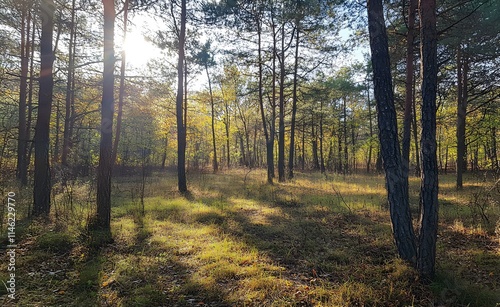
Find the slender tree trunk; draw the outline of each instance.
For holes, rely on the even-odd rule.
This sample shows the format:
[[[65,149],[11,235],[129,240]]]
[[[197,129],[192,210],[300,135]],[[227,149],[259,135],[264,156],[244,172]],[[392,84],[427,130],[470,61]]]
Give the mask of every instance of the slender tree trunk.
[[[38,113],[34,140],[35,148],[34,194],[33,216],[48,216],[50,212],[51,179],[49,157],[49,143],[50,119],[53,94],[53,67],[54,55],[52,47],[53,29],[54,22],[53,20],[55,7],[52,0],[43,0],[41,4],[40,13],[42,21],[42,29],[40,43],[41,69],[39,80],[39,96]]]
[[[70,127],[72,119],[72,105],[74,93],[73,83],[74,71],[74,44],[76,44],[75,18],[76,12],[75,3],[76,5],[76,0],[72,0],[71,12],[70,33],[69,41],[68,64],[68,72],[66,86],[65,109],[64,127],[63,138],[63,145],[61,158],[61,162],[63,166],[68,166],[68,157],[70,149],[71,131]]]
[[[499,164],[497,152],[497,139],[496,141],[497,135],[497,131],[495,126],[492,126],[491,129],[491,161],[493,170],[498,171],[499,167],[500,167]]]
[[[60,123],[61,119],[60,110],[60,102],[57,100],[55,104],[55,137],[53,149],[52,159],[52,163],[55,164],[59,161],[59,156],[60,130]]]
[[[103,90],[101,108],[101,125],[100,129],[101,137],[100,143],[99,162],[97,173],[97,227],[104,230],[110,230],[111,208],[111,174],[113,165],[112,158],[112,145],[113,124],[114,102],[114,64],[115,60],[114,47],[114,31],[115,9],[113,0],[103,0],[104,10],[104,60],[103,83]]]
[[[304,171],[305,169],[305,134],[306,124],[305,120],[303,120],[302,127],[302,131],[301,146],[302,150],[301,157],[301,170]]]
[[[415,84],[416,82],[414,77],[413,79],[413,97],[412,110],[413,116],[412,127],[415,149],[416,167],[415,172],[415,176],[420,177],[421,175],[421,170],[420,153],[418,140],[417,121],[416,111],[415,92]]]
[[[320,170],[320,165],[318,151],[318,140],[317,131],[314,126],[314,122],[312,122],[311,125],[312,148],[313,160],[313,169],[316,170]]]
[[[212,139],[213,153],[214,151],[213,162],[213,171],[216,172],[218,171],[217,148],[216,147],[215,122],[215,103],[213,97],[211,82],[211,81],[208,69],[208,65],[205,65],[205,68],[208,80],[209,88],[210,101],[211,111],[211,121]]]
[[[181,23],[179,41],[178,60],[178,64],[177,68],[178,72],[178,82],[176,104],[177,130],[178,144],[178,161],[177,165],[178,171],[178,188],[181,193],[187,192],[186,168],[185,165],[186,137],[186,123],[183,117],[183,88],[184,84],[183,80],[184,74],[184,62],[185,58],[184,51],[186,31],[186,0],[181,0]]]
[[[343,174],[345,175],[347,174],[349,170],[348,163],[348,146],[347,119],[347,97],[343,97],[343,129],[344,149],[344,157]]]
[[[414,230],[412,224],[408,195],[403,174],[401,156],[399,144],[396,114],[391,74],[387,35],[385,25],[382,2],[381,0],[368,0],[368,18],[371,54],[371,59],[373,67],[375,97],[377,104],[378,116],[379,136],[384,169],[386,174],[386,182],[393,232],[398,252],[402,259],[414,265],[416,263],[417,253]]]
[[[125,81],[126,59],[126,54],[125,50],[122,50],[121,58],[120,75],[119,93],[117,118],[116,125],[116,130],[114,142],[113,147],[113,153],[112,162],[113,166],[116,165],[116,162],[118,150],[118,146],[120,141],[121,133],[121,128],[123,113],[123,109],[125,90]],[[124,12],[123,23],[124,21],[123,30],[123,41],[125,42],[127,34],[128,14],[129,0],[125,0],[124,7]]]
[[[281,41],[280,74],[280,90],[279,107],[279,126],[278,149],[278,181],[283,183],[286,179],[285,174],[285,125],[284,121],[285,111],[285,99],[284,95],[285,81],[285,24],[283,23],[281,27]]]
[[[27,133],[26,116],[27,94],[27,80],[29,64],[30,46],[30,16],[28,4],[28,1],[22,1],[21,8],[21,69],[20,86],[19,109],[19,120],[17,150],[17,170],[16,175],[22,186],[26,186],[28,181],[27,176],[27,171],[28,167],[26,158],[27,152]]]
[[[273,164],[272,143],[270,133],[271,135],[271,131],[268,132],[265,113],[264,109],[263,96],[263,67],[261,37],[262,33],[260,21],[260,15],[256,21],[257,28],[258,42],[258,67],[259,65],[258,79],[259,103],[261,116],[264,132],[266,144],[267,178],[267,182],[271,185],[273,182]]]
[[[296,26],[295,49],[295,55],[293,75],[292,105],[291,129],[290,136],[289,158],[288,165],[288,178],[291,179],[294,177],[293,169],[294,169],[295,142],[295,128],[296,124],[297,102],[298,73],[299,53],[300,31],[300,25],[298,20],[296,20]]]
[[[26,136],[27,143],[26,144],[27,148],[26,159],[26,165],[28,170],[30,163],[31,159],[31,155],[34,144],[31,140],[32,119],[33,107],[32,108],[33,102],[33,92],[35,75],[34,64],[34,49],[35,34],[36,18],[31,18],[32,22],[31,40],[30,45],[31,43],[30,67],[29,69],[30,71],[29,88],[28,92],[27,111]],[[28,214],[32,214],[30,209]]]
[[[462,53],[461,46],[459,46],[457,52],[457,75],[458,79],[457,92],[457,128],[456,132],[457,140],[457,151],[456,174],[456,185],[457,189],[462,189],[463,185],[463,173],[466,169],[467,164],[466,149],[466,119],[468,99],[467,94],[468,73],[467,62]]]
[[[277,46],[277,42],[275,26],[273,16],[271,13],[273,19],[272,24],[273,39],[273,43],[272,68],[272,95],[270,104],[271,104],[270,134],[269,143],[267,144],[268,154],[267,152],[268,163],[268,167],[270,170],[270,174],[273,180],[275,176],[274,167],[274,150],[276,127],[275,128],[276,122],[276,68]]]
[[[403,175],[406,181],[408,181],[410,152],[411,134],[412,113],[413,97],[413,87],[414,65],[413,67],[414,59],[414,37],[417,2],[419,0],[410,0],[410,3],[408,11],[408,27],[406,47],[406,69],[405,92],[405,107],[403,125],[402,151]],[[405,184],[408,188],[408,182]]]
[[[319,147],[320,167],[320,172],[323,173],[325,172],[324,153],[323,148],[324,133],[323,128],[323,116],[324,118],[323,109],[323,100],[321,100],[320,105],[320,111],[319,130]]]
[[[368,174],[369,173],[371,164],[373,147],[372,141],[373,137],[373,130],[372,113],[372,109],[370,97],[370,92],[369,83],[367,79],[367,98],[368,110],[369,130],[370,142],[368,152],[367,164],[366,169]]]
[[[422,128],[421,146],[422,154],[422,174],[420,204],[421,209],[418,260],[417,265],[421,278],[425,281],[429,281],[434,277],[435,271],[436,242],[437,238],[438,220],[438,176],[436,150],[437,146],[436,141],[436,104],[437,82],[437,41],[436,18],[436,0],[420,0],[419,10],[420,14],[421,46],[422,96],[422,108],[421,112],[422,116],[421,120]]]

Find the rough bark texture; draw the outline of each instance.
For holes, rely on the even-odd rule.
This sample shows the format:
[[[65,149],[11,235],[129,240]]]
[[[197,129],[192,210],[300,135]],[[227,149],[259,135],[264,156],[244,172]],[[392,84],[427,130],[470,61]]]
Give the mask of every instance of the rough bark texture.
[[[50,120],[53,91],[53,66],[54,56],[52,47],[53,29],[54,4],[52,0],[43,0],[41,4],[40,13],[42,21],[42,30],[40,42],[41,70],[39,80],[39,94],[38,113],[34,141],[35,146],[34,197],[33,216],[48,216],[50,212],[50,201],[51,188],[49,156],[49,143]]]
[[[186,31],[186,0],[182,0],[181,7],[181,21],[179,41],[178,60],[177,71],[178,69],[178,81],[176,103],[177,130],[178,144],[178,163],[177,167],[178,171],[178,190],[182,193],[188,192],[187,191],[186,168],[185,163],[186,139],[186,123],[183,117],[183,107],[184,65],[185,51],[184,51]]]
[[[416,246],[407,193],[403,176],[401,156],[398,140],[396,114],[394,103],[388,46],[388,41],[385,27],[382,0],[368,0],[368,16],[371,56],[374,78],[374,90],[377,107],[379,134],[383,164],[386,175],[386,182],[393,232],[398,252],[402,259],[412,264],[416,264]]]
[[[101,125],[100,129],[101,137],[100,142],[99,161],[97,173],[97,227],[107,230],[110,230],[111,208],[111,173],[113,164],[112,159],[112,133],[114,105],[114,31],[115,9],[113,0],[103,0],[104,10],[104,59],[103,82],[103,90],[101,106]]]
[[[425,281],[429,281],[433,278],[435,271],[435,266],[436,246],[438,223],[438,173],[436,151],[437,147],[436,140],[436,104],[437,82],[437,41],[436,18],[436,0],[421,0],[419,9],[420,13],[421,33],[421,49],[422,93],[422,104],[421,117],[422,133],[421,140],[422,162],[422,174],[420,204],[421,209],[418,260],[417,265],[421,278]]]

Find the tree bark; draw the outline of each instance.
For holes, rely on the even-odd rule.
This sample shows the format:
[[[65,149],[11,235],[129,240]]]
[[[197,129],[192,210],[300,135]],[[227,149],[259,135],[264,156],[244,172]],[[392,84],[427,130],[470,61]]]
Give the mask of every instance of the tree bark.
[[[421,48],[422,94],[422,104],[421,117],[422,133],[421,140],[422,162],[422,174],[420,204],[421,209],[418,260],[417,265],[422,280],[429,281],[434,277],[435,271],[436,242],[437,238],[438,220],[438,175],[436,151],[437,147],[436,140],[436,104],[437,82],[437,41],[436,18],[436,0],[420,0],[419,10],[420,14]]]
[[[403,175],[400,149],[399,145],[397,123],[391,74],[387,35],[385,25],[382,2],[381,0],[368,0],[368,19],[371,55],[374,79],[374,90],[377,108],[380,145],[386,177],[386,182],[393,232],[398,253],[403,260],[415,265],[417,256],[415,237],[410,211],[408,195]]]
[[[52,47],[53,29],[53,20],[55,7],[53,0],[43,0],[40,9],[40,13],[42,21],[42,29],[40,42],[41,68],[39,80],[39,100],[36,127],[34,140],[35,150],[34,193],[34,197],[33,216],[44,216],[48,217],[50,210],[51,179],[49,157],[49,145],[50,119],[53,96],[53,69],[54,55]]]
[[[101,107],[101,124],[100,131],[101,137],[100,142],[99,161],[97,173],[97,223],[97,227],[104,230],[110,230],[111,210],[111,174],[113,165],[112,156],[112,142],[114,103],[114,63],[115,59],[114,50],[114,31],[115,9],[113,0],[103,0],[104,10],[104,59],[103,82],[103,89]]]
[[[408,181],[409,169],[410,161],[409,163],[410,155],[411,132],[412,114],[413,96],[414,56],[413,47],[414,41],[415,21],[417,5],[417,0],[410,0],[410,3],[408,11],[408,26],[406,52],[406,69],[405,92],[405,104],[403,126],[402,151],[403,173],[406,181]],[[408,186],[407,182],[406,186]]]
[[[295,53],[293,76],[292,104],[291,130],[290,135],[289,157],[288,166],[288,178],[291,179],[294,177],[293,169],[294,171],[295,142],[295,128],[296,124],[297,102],[298,73],[299,52],[300,32],[300,25],[298,19],[296,22]]]
[[[456,185],[457,189],[463,189],[463,174],[466,168],[467,163],[466,150],[466,120],[468,99],[467,92],[468,75],[467,62],[462,53],[461,46],[459,46],[457,52],[457,76],[458,80],[457,89],[457,122],[456,126],[457,148],[456,177]]]
[[[282,23],[281,28],[281,41],[280,74],[280,90],[279,107],[279,125],[278,148],[278,181],[283,182],[286,180],[285,173],[285,122],[284,124],[285,100],[284,94],[285,82],[285,25],[286,24]]]
[[[211,82],[211,81],[208,68],[208,64],[206,64],[205,67],[206,72],[208,80],[209,90],[210,99],[211,113],[211,121],[212,139],[213,153],[214,151],[213,162],[213,169],[214,173],[218,171],[217,150],[216,145],[215,124],[215,103],[213,97]]]
[[[177,68],[178,76],[178,81],[176,103],[177,132],[178,142],[178,161],[177,165],[178,171],[178,190],[182,193],[188,192],[187,191],[186,168],[185,163],[186,139],[186,123],[183,117],[183,86],[185,52],[184,48],[185,44],[186,28],[186,0],[181,0],[181,23],[179,39],[178,62]]]
[[[68,62],[68,71],[66,87],[65,108],[64,128],[63,137],[63,145],[61,158],[61,162],[63,166],[68,166],[68,157],[70,150],[71,144],[70,144],[72,135],[70,126],[72,121],[73,114],[72,113],[72,107],[74,92],[74,84],[73,80],[74,74],[74,46],[73,46],[76,42],[75,19],[76,10],[75,5],[77,0],[72,0],[71,18],[70,31],[69,43]]]
[[[16,175],[22,186],[26,186],[28,182],[27,175],[27,127],[26,122],[27,88],[27,83],[30,49],[30,16],[28,4],[28,1],[22,1],[21,6],[21,70],[19,102],[19,117],[17,157],[17,170]]]
[[[125,50],[122,50],[120,72],[119,96],[118,103],[118,109],[116,125],[116,130],[114,142],[113,147],[113,154],[112,161],[113,167],[116,163],[117,156],[118,150],[118,146],[120,141],[121,133],[121,128],[123,113],[123,109],[125,90],[125,81],[126,59],[126,54]],[[125,43],[127,33],[128,15],[129,4],[129,0],[125,0],[124,7],[124,12],[123,23],[124,21],[123,30],[123,39]]]

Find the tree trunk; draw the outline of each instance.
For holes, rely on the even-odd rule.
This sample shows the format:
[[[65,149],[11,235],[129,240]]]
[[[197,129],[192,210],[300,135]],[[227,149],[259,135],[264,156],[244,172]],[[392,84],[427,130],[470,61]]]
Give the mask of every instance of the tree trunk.
[[[291,130],[290,135],[289,157],[288,166],[288,178],[291,179],[294,177],[293,171],[294,167],[295,143],[295,129],[296,123],[297,101],[297,97],[298,75],[298,67],[299,57],[300,27],[298,19],[296,22],[295,53],[293,76],[292,104]]]
[[[421,169],[420,154],[418,141],[417,120],[416,113],[415,92],[415,78],[413,78],[413,100],[412,107],[413,119],[412,124],[413,130],[413,136],[415,144],[415,151],[416,163],[415,176],[420,177],[421,175]]]
[[[266,144],[266,150],[267,172],[267,182],[271,184],[273,183],[274,172],[273,167],[273,146],[270,135],[271,131],[268,132],[265,113],[264,109],[263,96],[263,67],[261,37],[262,33],[260,21],[260,16],[258,16],[256,22],[257,27],[258,43],[258,64],[259,68],[258,77],[259,104],[260,108],[261,116],[264,132]]]
[[[412,119],[413,94],[414,60],[413,43],[414,45],[415,18],[418,0],[410,0],[410,3],[408,11],[408,27],[406,47],[406,69],[405,92],[405,104],[403,126],[402,151],[403,175],[408,182],[410,160],[411,127]],[[407,182],[405,186],[409,186]]]
[[[344,149],[344,158],[343,173],[345,176],[348,172],[348,147],[347,120],[347,98],[343,96],[343,129]]]
[[[99,157],[99,162],[97,174],[97,227],[104,230],[110,230],[111,208],[111,173],[113,165],[112,156],[112,142],[114,103],[114,64],[115,60],[114,49],[114,31],[115,9],[113,0],[103,0],[104,10],[104,60],[103,83],[103,90],[101,108],[101,124],[100,131],[101,135]]]
[[[16,174],[22,186],[27,186],[27,170],[28,166],[26,157],[27,153],[27,134],[26,115],[27,93],[27,83],[30,49],[30,15],[28,5],[28,1],[22,1],[21,8],[21,69],[19,103],[19,120],[17,150],[17,170]]]
[[[397,123],[392,82],[388,44],[382,4],[382,0],[368,0],[368,18],[371,54],[371,59],[373,67],[375,99],[377,103],[378,115],[379,136],[384,169],[386,174],[386,182],[393,232],[398,252],[403,260],[415,265],[417,254],[415,238],[410,211],[408,195],[403,175],[400,149],[399,145]]]
[[[325,172],[324,153],[323,148],[324,133],[323,128],[323,116],[324,118],[323,109],[323,100],[321,100],[320,105],[320,111],[319,130],[319,148],[320,168],[320,172],[323,173]]]
[[[68,157],[70,149],[71,131],[70,127],[71,125],[73,115],[72,112],[72,105],[74,94],[74,84],[73,80],[74,74],[74,46],[76,42],[75,19],[76,11],[75,5],[77,0],[72,0],[71,13],[70,33],[69,42],[68,65],[68,72],[66,86],[65,109],[64,127],[63,138],[63,145],[61,158],[61,162],[63,166],[68,166]]]
[[[285,125],[284,120],[285,114],[285,100],[284,96],[285,80],[285,24],[283,23],[281,27],[281,41],[280,74],[280,90],[279,107],[279,126],[278,149],[278,181],[283,183],[286,179],[285,174]]]
[[[421,124],[422,126],[421,147],[422,155],[422,174],[420,204],[421,209],[418,260],[417,265],[421,278],[425,281],[429,281],[434,277],[435,271],[436,242],[437,238],[438,220],[438,176],[436,150],[436,104],[437,82],[437,41],[436,18],[436,0],[420,0],[420,5],[419,10],[420,14],[421,46],[422,96]]]
[[[181,0],[181,23],[179,40],[178,61],[177,69],[178,71],[178,81],[176,103],[177,132],[178,142],[178,161],[177,165],[178,171],[178,188],[181,193],[187,192],[186,168],[185,163],[186,139],[186,123],[183,117],[183,107],[184,65],[185,52],[184,48],[185,44],[186,28],[186,0]]]
[[[51,179],[49,159],[49,143],[50,119],[53,94],[53,67],[54,55],[52,47],[53,29],[53,20],[55,7],[52,0],[43,0],[41,4],[42,33],[41,34],[40,44],[41,68],[39,80],[39,95],[38,114],[34,139],[35,149],[34,193],[34,197],[33,216],[48,216],[50,212]]]
[[[121,128],[123,112],[123,107],[125,91],[125,81],[126,59],[126,53],[124,49],[121,56],[120,77],[119,92],[118,107],[118,111],[116,125],[116,133],[113,146],[113,154],[112,161],[113,167],[116,163],[118,149],[121,133]],[[125,43],[127,32],[128,14],[129,0],[125,0],[124,7],[124,15],[123,20],[124,24],[123,29],[123,40]]]
[[[456,129],[457,142],[456,183],[457,189],[462,189],[463,185],[463,172],[465,171],[467,163],[466,150],[466,119],[468,99],[467,94],[468,71],[467,66],[467,61],[463,56],[461,46],[459,46],[457,52],[457,75],[458,79],[457,90],[457,131]]]
[[[500,167],[499,164],[497,152],[497,139],[496,141],[497,135],[497,131],[495,126],[492,126],[491,129],[491,158],[492,168],[494,171],[498,171],[499,167]]]
[[[205,68],[208,80],[209,90],[210,99],[211,113],[211,121],[212,139],[213,153],[214,151],[213,162],[213,169],[214,173],[218,171],[218,167],[217,152],[216,144],[215,123],[215,103],[213,97],[211,82],[211,81],[208,69],[208,65],[205,65]]]
[[[366,169],[367,173],[369,173],[371,164],[373,147],[372,141],[373,137],[373,129],[372,114],[372,110],[370,96],[370,92],[369,83],[367,79],[367,98],[368,110],[369,130],[370,142],[368,152],[367,164]]]

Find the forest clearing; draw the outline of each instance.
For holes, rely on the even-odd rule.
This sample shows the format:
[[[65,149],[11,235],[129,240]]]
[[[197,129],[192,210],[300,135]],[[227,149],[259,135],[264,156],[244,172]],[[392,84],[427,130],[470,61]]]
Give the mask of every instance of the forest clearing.
[[[89,238],[85,228],[95,187],[91,182],[79,181],[70,184],[54,197],[53,224],[32,223],[23,227],[16,261],[19,277],[18,306],[407,306],[493,306],[500,301],[500,235],[497,222],[500,217],[499,186],[493,191],[482,175],[471,177],[462,191],[455,191],[452,175],[442,176],[440,188],[441,209],[437,259],[437,278],[429,285],[420,284],[417,273],[400,260],[394,250],[383,175],[322,175],[318,173],[299,173],[293,181],[272,186],[266,184],[264,169],[226,171],[215,175],[210,173],[192,173],[187,175],[192,189],[188,197],[176,191],[175,172],[155,173],[145,181],[144,214],[140,194],[142,179],[137,176],[121,177],[114,179],[111,232],[115,241],[101,249],[97,248],[99,238]],[[410,194],[413,216],[418,216],[418,179],[410,178]],[[484,197],[481,201],[492,201],[484,210],[486,221],[474,202],[474,197]],[[5,261],[1,261],[0,272],[6,272]],[[3,292],[4,305],[8,299]]]
[[[164,0],[0,0],[0,229],[1,233],[0,306],[500,306],[500,19],[500,1],[496,0]]]

